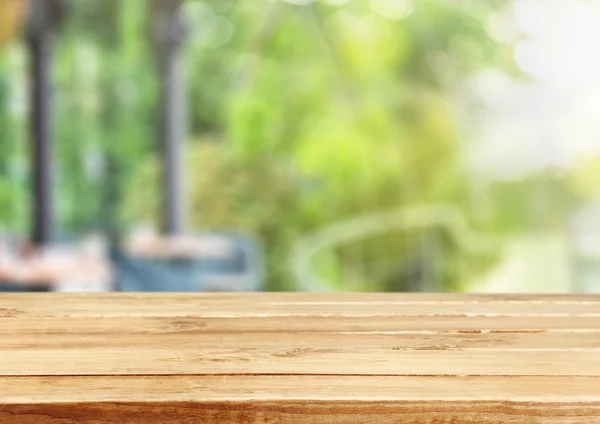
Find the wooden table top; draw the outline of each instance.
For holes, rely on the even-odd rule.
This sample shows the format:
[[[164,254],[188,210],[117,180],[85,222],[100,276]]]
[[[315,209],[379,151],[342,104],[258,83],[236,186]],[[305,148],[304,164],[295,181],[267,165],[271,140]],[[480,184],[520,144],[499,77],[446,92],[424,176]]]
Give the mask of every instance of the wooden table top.
[[[145,423],[260,424],[533,423],[600,423],[600,296],[579,296],[362,294],[103,294],[0,294],[0,423],[39,424]]]

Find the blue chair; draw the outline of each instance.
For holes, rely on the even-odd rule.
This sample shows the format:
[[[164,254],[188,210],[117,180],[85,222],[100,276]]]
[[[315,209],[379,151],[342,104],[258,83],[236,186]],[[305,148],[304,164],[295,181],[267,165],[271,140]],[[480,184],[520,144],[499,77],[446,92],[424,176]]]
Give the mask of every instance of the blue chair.
[[[46,292],[59,291],[58,288],[61,284],[42,284],[27,286],[15,283],[9,280],[5,281],[0,280],[0,292]],[[75,234],[61,233],[54,237],[51,248],[75,246],[73,249],[76,249],[76,243],[81,239]],[[17,252],[21,239],[14,235],[10,234],[6,238],[13,241],[10,246],[10,250],[13,254]],[[78,281],[82,279],[77,276]]]
[[[208,257],[165,259],[155,259],[131,257],[117,250],[111,252],[111,260],[115,277],[115,287],[117,291],[128,292],[158,292],[239,291],[244,292],[261,291],[264,281],[264,270],[262,250],[259,243],[251,237],[232,233],[204,233],[203,235],[217,235],[225,238],[232,246],[232,253],[224,257]]]

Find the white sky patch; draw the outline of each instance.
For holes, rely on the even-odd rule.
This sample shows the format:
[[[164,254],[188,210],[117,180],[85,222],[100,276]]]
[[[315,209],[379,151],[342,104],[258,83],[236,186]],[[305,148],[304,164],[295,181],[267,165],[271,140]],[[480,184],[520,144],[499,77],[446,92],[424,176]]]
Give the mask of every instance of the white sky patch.
[[[414,9],[414,5],[412,0],[370,0],[370,7],[373,12],[378,14],[387,19],[392,20],[398,20],[403,19],[411,15]]]
[[[600,121],[597,117],[600,106],[600,56],[597,45],[600,40],[600,0],[516,0],[513,9],[507,14],[490,15],[486,22],[489,33],[499,41],[514,43],[514,55],[517,65],[532,81],[526,82],[513,80],[500,70],[485,70],[472,79],[469,86],[484,107],[477,131],[469,148],[474,169],[493,178],[519,178],[534,170],[553,168],[568,168],[574,165],[578,158],[600,154]]]

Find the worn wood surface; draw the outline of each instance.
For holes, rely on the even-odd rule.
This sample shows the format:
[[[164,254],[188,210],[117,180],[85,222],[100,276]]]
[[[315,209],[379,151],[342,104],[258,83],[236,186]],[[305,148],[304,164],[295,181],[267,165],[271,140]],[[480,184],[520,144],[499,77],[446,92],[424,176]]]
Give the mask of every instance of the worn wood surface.
[[[317,424],[408,423],[600,423],[600,296],[352,294],[4,294],[0,296],[0,423],[46,424],[95,423]]]

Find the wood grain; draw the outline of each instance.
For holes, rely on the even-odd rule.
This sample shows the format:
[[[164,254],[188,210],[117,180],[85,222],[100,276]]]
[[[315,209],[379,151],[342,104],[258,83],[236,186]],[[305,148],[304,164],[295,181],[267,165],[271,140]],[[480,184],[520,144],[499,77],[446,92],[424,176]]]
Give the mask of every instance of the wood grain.
[[[47,294],[37,293],[28,294],[28,301],[23,303],[21,294],[3,294],[0,306],[0,316],[37,317],[58,316],[81,317],[183,317],[190,316],[217,317],[246,316],[250,317],[311,315],[340,316],[400,315],[407,316],[514,316],[541,316],[562,317],[573,316],[600,317],[600,295],[579,296],[545,295],[510,295],[488,294],[474,295],[446,294],[442,297],[430,294],[387,294],[375,293],[355,294],[259,293],[242,294],[230,293],[219,294],[207,293],[190,295],[165,293],[157,294],[115,293],[54,293],[50,302]]]
[[[600,380],[596,378],[518,378],[496,377],[474,378],[444,377],[405,377],[271,376],[188,376],[155,378],[130,377],[125,385],[122,379],[112,377],[38,378],[31,377],[0,379],[0,385],[8,390],[3,394],[4,405],[0,410],[0,422],[12,422],[16,416],[24,423],[157,423],[308,423],[312,424],[351,423],[594,423],[600,415]]]
[[[600,296],[435,295],[397,294],[262,294],[0,294],[0,423],[232,423],[317,424],[348,423],[600,423]]]

